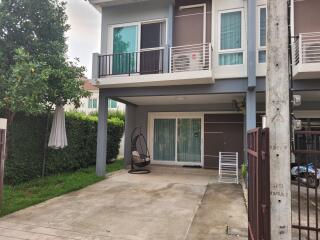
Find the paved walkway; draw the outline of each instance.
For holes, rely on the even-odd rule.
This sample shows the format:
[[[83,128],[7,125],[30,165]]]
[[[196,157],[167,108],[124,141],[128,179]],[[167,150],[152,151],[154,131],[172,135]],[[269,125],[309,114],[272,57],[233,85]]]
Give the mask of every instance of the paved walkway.
[[[217,176],[215,171],[210,170],[162,167],[158,166],[152,168],[152,173],[147,175],[131,175],[123,171],[89,187],[48,201],[4,217],[0,219],[0,239],[55,240],[66,239],[107,240],[111,239],[120,240],[212,240],[247,239],[246,237],[226,234],[227,225],[237,231],[247,228],[247,218],[240,185],[224,184],[217,183]]]

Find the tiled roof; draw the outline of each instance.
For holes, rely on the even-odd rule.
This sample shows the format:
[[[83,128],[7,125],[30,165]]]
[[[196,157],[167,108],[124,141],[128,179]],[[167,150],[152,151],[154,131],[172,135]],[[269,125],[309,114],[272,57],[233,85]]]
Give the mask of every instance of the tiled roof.
[[[92,85],[89,81],[90,80],[85,79],[87,80],[84,79],[84,83],[83,88],[88,91],[98,90],[98,88]]]

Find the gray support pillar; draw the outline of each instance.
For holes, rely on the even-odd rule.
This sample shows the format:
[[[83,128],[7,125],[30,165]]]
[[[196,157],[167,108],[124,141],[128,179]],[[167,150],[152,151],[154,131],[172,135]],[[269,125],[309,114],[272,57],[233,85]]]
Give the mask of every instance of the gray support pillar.
[[[125,134],[124,153],[125,167],[129,165],[131,160],[131,134],[133,130],[136,126],[136,107],[132,105],[128,104],[126,105],[125,122]]]
[[[252,129],[256,127],[256,0],[247,0],[248,14],[247,21],[248,31],[247,29],[248,34],[247,39],[247,60],[248,70],[247,68],[248,74],[248,89],[246,95],[246,130]]]
[[[257,128],[256,127],[256,93],[255,89],[251,90],[248,90],[246,94],[246,127],[247,131],[251,129]]]
[[[168,45],[171,46],[173,45],[173,32],[174,16],[174,0],[170,0],[169,2],[169,6],[168,23],[168,35],[167,37]]]
[[[98,79],[99,77],[99,54],[97,53],[93,53],[92,56],[92,81],[94,81]]]
[[[168,19],[167,24],[168,24],[167,29],[168,30],[167,33],[168,34],[167,39],[167,43],[165,47],[164,54],[164,72],[170,72],[170,68],[169,70],[170,64],[170,49],[173,45],[173,30],[174,12],[174,1],[172,0],[169,1],[168,15]]]
[[[107,151],[107,128],[108,106],[108,99],[104,93],[100,90],[99,93],[99,100],[98,119],[97,140],[97,144],[96,165],[96,174],[99,176],[104,176],[105,174],[106,167]]]
[[[244,150],[245,158],[247,162],[247,132],[248,130],[256,128],[256,87],[257,83],[256,76],[256,5],[256,0],[247,0],[247,28],[248,26],[247,35],[247,65],[248,79],[246,97],[246,113],[245,129],[246,129],[244,138],[245,140],[244,145],[245,151]],[[248,161],[247,164],[248,166]]]

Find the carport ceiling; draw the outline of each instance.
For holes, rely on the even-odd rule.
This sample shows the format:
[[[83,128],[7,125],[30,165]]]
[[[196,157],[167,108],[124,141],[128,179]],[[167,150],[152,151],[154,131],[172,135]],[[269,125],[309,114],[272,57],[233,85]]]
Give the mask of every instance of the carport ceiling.
[[[233,100],[242,101],[245,95],[243,94],[213,94],[209,95],[189,95],[167,96],[159,96],[137,97],[122,97],[121,99],[134,104],[137,105],[169,105],[174,104],[172,105],[181,104],[213,104],[228,103],[232,103]]]

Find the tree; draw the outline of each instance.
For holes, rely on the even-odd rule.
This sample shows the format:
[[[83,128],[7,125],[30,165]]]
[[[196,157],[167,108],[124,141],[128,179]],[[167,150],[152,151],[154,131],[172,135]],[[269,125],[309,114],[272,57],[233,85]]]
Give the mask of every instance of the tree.
[[[48,67],[38,62],[35,62],[25,50],[19,47],[15,52],[13,59],[14,63],[8,70],[6,74],[0,75],[0,82],[2,83],[0,86],[0,109],[4,109],[9,123],[12,122],[14,115],[13,113],[27,110],[28,113],[34,113],[41,112],[45,109],[45,105],[43,102],[43,97],[48,87],[47,81],[50,71]]]
[[[67,60],[66,55],[67,47],[66,43],[65,32],[70,29],[65,12],[66,3],[58,0],[2,0],[0,6],[0,107],[4,108],[10,125],[15,112],[20,111],[31,113],[50,111],[54,105],[64,105],[72,102],[75,106],[79,106],[81,97],[89,96],[89,93],[82,88],[83,83],[81,79],[84,71],[84,67],[79,67],[76,62],[71,62]]]
[[[84,71],[84,67],[79,67],[76,62],[67,61],[66,55],[67,47],[66,42],[65,33],[70,27],[67,23],[67,17],[65,13],[66,2],[58,0],[2,0],[0,3],[0,109],[5,110],[5,116],[8,120],[9,131],[14,118],[15,113],[20,111],[32,114],[41,112],[45,112],[49,115],[54,106],[63,105],[70,103],[74,104],[76,107],[80,105],[80,99],[90,94],[82,88],[83,82],[81,79]],[[49,122],[49,116],[47,118],[47,127],[44,145],[45,152],[43,162],[45,167],[48,128]]]

